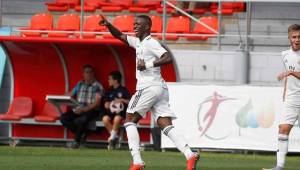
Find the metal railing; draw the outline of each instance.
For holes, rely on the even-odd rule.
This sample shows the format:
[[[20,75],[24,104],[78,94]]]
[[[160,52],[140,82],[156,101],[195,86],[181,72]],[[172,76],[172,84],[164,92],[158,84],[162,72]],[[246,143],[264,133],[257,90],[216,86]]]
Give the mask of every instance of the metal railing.
[[[161,35],[164,42],[166,41],[166,36],[171,35],[183,36],[187,37],[191,36],[196,37],[210,37],[217,38],[217,44],[220,51],[222,44],[222,38],[227,37],[240,37],[240,43],[244,43],[241,38],[246,38],[245,43],[246,49],[248,51],[249,47],[250,38],[282,38],[287,36],[285,35],[252,35],[250,30],[251,26],[251,17],[252,13],[251,4],[254,2],[261,2],[296,3],[300,3],[300,0],[287,0],[283,1],[277,0],[178,0],[176,1],[189,2],[218,2],[218,13],[217,11],[218,16],[219,26],[218,31],[212,28],[193,16],[189,14],[182,9],[176,6],[167,0],[162,0],[163,10],[163,29],[162,33],[153,33],[153,35]],[[243,2],[247,3],[246,14],[246,34],[221,34],[222,26],[222,7],[221,2]],[[204,34],[185,34],[171,33],[167,33],[166,29],[167,25],[167,7],[171,7],[183,15],[190,18],[191,20],[200,24],[214,33],[216,35]],[[68,31],[46,30],[25,30],[13,29],[13,32],[32,32],[47,33],[51,32],[56,33],[70,33],[79,35],[80,38],[82,38],[84,34],[94,34],[99,35],[110,34],[107,32],[89,32],[83,31],[83,26],[85,13],[84,8],[84,0],[81,0],[81,10],[80,15],[82,19],[80,21],[80,31]],[[0,0],[0,13],[1,17],[0,22],[1,24],[2,14],[2,0]],[[128,34],[133,34],[132,32]]]

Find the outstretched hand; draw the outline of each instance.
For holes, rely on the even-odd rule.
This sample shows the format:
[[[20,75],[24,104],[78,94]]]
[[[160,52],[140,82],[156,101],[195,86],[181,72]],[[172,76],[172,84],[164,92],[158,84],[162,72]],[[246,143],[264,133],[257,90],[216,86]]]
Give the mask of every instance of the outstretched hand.
[[[101,19],[99,22],[99,25],[106,26],[109,24],[109,23],[106,18],[102,15],[100,15]]]
[[[146,70],[146,65],[144,60],[142,59],[138,59],[137,68],[137,70],[142,71]]]

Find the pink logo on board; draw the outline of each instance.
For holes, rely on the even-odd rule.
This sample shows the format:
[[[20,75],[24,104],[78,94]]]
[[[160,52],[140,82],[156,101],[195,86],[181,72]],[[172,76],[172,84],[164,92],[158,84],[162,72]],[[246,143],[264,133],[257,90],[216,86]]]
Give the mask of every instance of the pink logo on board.
[[[221,140],[225,139],[230,136],[231,132],[224,133],[222,136],[218,136],[210,134],[208,134],[208,130],[212,128],[215,121],[217,115],[224,112],[221,110],[219,110],[221,105],[225,105],[232,104],[228,101],[238,101],[238,99],[224,96],[221,95],[216,92],[214,92],[212,96],[208,97],[202,102],[199,105],[197,116],[198,129],[200,132],[200,137],[204,136],[212,140]],[[252,100],[249,98],[247,102],[239,108],[235,115],[235,121],[236,125],[240,128],[270,128],[274,124],[275,120],[275,111],[273,103],[269,103],[263,106],[260,110],[255,112],[253,108]],[[204,106],[209,107],[206,111],[203,108]],[[241,133],[239,130],[239,136]]]

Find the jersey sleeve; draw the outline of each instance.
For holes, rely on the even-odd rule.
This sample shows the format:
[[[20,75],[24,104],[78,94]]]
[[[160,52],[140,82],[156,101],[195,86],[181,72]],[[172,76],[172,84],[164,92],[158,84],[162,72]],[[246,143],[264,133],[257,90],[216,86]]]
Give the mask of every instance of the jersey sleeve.
[[[162,46],[158,41],[154,40],[150,43],[149,51],[150,50],[152,54],[159,58],[165,53],[168,51],[164,48]]]
[[[136,48],[137,40],[137,38],[132,36],[127,35],[127,41],[130,47]]]
[[[281,54],[282,58],[283,68],[281,69],[286,70],[288,70],[287,61],[288,60],[286,56],[287,56],[287,52],[286,51],[282,51]]]
[[[96,93],[102,97],[104,97],[105,93],[103,86],[99,83],[98,83],[95,89],[95,93]]]
[[[124,90],[123,94],[124,92],[123,97],[125,99],[130,99],[130,94],[127,88],[124,87]]]
[[[74,96],[72,97],[77,96],[79,89],[81,85],[81,82],[78,82],[74,88],[73,88],[71,92],[71,96]]]

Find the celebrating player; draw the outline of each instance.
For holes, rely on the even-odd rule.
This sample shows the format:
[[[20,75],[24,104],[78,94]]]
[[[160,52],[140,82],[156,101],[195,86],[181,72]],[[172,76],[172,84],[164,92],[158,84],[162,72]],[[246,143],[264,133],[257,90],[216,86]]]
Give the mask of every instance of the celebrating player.
[[[262,169],[265,170],[282,170],[284,167],[286,155],[288,151],[288,140],[289,134],[292,128],[299,116],[300,112],[300,25],[295,24],[288,27],[288,35],[291,47],[290,49],[282,52],[283,61],[286,69],[286,71],[281,73],[277,77],[279,81],[284,79],[285,82],[283,98],[284,100],[284,111],[281,115],[279,129],[278,142],[277,159],[277,163],[276,167],[269,169]]]
[[[168,51],[167,47],[163,46],[156,40],[151,37],[150,32],[152,24],[151,18],[145,15],[136,16],[134,23],[134,31],[136,37],[132,36],[126,35],[121,32],[105,19],[101,20],[99,24],[106,26],[108,28],[112,35],[136,50],[136,75],[137,81],[136,92],[132,97],[129,103],[126,116],[126,120],[124,125],[126,129],[130,151],[133,158],[133,162],[130,167],[130,170],[139,170],[144,168],[145,164],[141,157],[140,150],[140,140],[136,123],[150,110],[154,116],[157,123],[162,130],[164,134],[170,138],[181,152],[184,154],[187,160],[187,170],[192,170],[196,168],[196,163],[199,158],[198,154],[193,152],[185,141],[183,137],[179,135],[172,124],[172,119],[176,117],[169,107],[169,97],[167,85],[161,75],[160,70],[160,66],[171,63],[172,61],[171,53]]]

